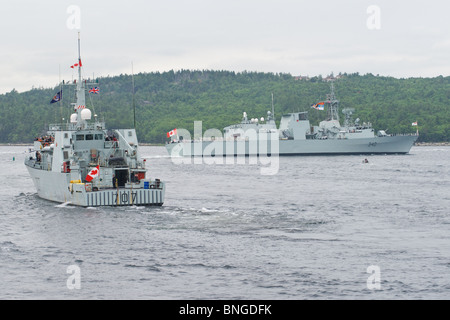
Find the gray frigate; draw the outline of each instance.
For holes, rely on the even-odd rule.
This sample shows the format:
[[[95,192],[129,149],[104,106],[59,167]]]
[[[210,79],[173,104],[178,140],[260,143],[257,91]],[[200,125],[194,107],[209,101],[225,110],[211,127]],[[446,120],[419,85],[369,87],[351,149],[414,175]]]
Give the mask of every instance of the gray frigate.
[[[104,121],[99,121],[96,114],[92,122],[92,113],[86,106],[86,93],[88,82],[82,79],[82,66],[80,52],[80,37],[78,37],[78,63],[73,66],[78,67],[78,81],[74,81],[76,85],[76,103],[72,103],[74,111],[70,118],[70,122],[61,124],[50,124],[47,135],[37,138],[34,142],[34,150],[30,150],[30,156],[26,156],[25,163],[36,189],[39,197],[52,201],[87,207],[108,206],[153,205],[158,206],[164,205],[165,183],[158,179],[152,179],[146,176],[145,159],[141,159],[135,128],[127,129],[107,130]]]
[[[171,139],[165,146],[171,157],[202,156],[226,156],[291,155],[351,155],[394,154],[407,154],[418,138],[418,132],[414,134],[387,134],[385,130],[375,131],[371,123],[361,123],[361,119],[352,120],[355,109],[347,108],[342,109],[345,118],[343,127],[340,123],[339,112],[339,103],[334,92],[334,83],[331,87],[331,93],[327,95],[327,100],[311,106],[319,110],[327,110],[327,118],[316,126],[311,126],[307,111],[290,113],[282,115],[279,128],[276,127],[272,94],[272,112],[268,110],[266,119],[249,118],[244,111],[241,123],[225,127],[221,133],[216,130],[206,130],[202,137],[201,122],[194,123],[194,139],[187,130],[174,129],[166,135]]]

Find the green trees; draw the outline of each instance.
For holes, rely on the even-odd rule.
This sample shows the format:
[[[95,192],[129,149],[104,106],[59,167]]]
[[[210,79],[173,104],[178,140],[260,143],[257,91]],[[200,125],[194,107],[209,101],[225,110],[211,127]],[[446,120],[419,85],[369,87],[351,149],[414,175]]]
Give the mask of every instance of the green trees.
[[[162,73],[140,73],[134,76],[137,128],[138,137],[141,142],[162,143],[166,142],[166,132],[176,128],[193,129],[193,122],[197,120],[203,121],[203,129],[223,127],[240,121],[245,110],[251,118],[265,117],[271,108],[271,94],[274,94],[275,114],[278,122],[282,113],[297,111],[309,111],[309,117],[313,126],[325,117],[326,112],[310,109],[311,104],[325,99],[330,90],[330,85],[323,76],[306,79],[300,79],[287,74],[198,70],[173,71]],[[420,141],[429,142],[450,141],[450,77],[396,79],[396,78],[354,74],[340,74],[341,78],[335,81],[335,91],[342,108],[351,107],[356,109],[354,116],[366,122],[371,122],[376,129],[387,129],[389,133],[413,133],[417,128],[411,126],[411,122],[419,122]],[[66,122],[72,111],[70,104],[75,99],[72,87],[63,87],[64,99],[62,103],[50,104],[50,100],[60,87],[52,89],[35,89],[21,94],[14,90],[0,96],[0,142],[5,143],[31,142],[35,136],[42,134],[50,123]],[[108,128],[124,128],[133,126],[132,83],[130,74],[99,79],[100,95],[87,94],[87,106],[106,121]]]

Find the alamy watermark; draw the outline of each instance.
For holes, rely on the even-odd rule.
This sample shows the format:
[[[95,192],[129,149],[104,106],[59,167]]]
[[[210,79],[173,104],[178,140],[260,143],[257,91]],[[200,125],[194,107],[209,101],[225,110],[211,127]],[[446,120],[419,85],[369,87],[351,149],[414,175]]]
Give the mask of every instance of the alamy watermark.
[[[66,268],[66,273],[70,275],[66,281],[66,285],[69,290],[81,290],[81,268],[77,265],[71,265]],[[366,282],[367,286],[367,289],[372,290],[381,290],[381,270],[379,266],[375,265],[370,265],[372,266],[367,267],[367,273],[371,275],[368,277]]]
[[[258,130],[251,128],[245,130],[237,128],[233,130],[232,134],[227,135],[216,129],[208,129],[202,135],[202,121],[194,121],[194,135],[193,140],[189,131],[185,129],[177,129],[177,137],[173,140],[169,146],[171,158],[174,164],[184,164],[235,165],[259,165],[261,175],[274,175],[278,173],[279,169],[279,135],[278,130]]]
[[[69,16],[66,21],[66,25],[69,30],[71,30],[75,29],[80,30],[81,28],[81,10],[79,6],[75,5],[70,5],[67,9],[66,11]]]
[[[367,11],[366,11],[369,16],[367,19],[366,24],[368,29],[371,30],[380,30],[381,28],[381,10],[379,6],[375,5],[372,5],[367,8]]]
[[[72,290],[77,289],[77,290],[81,289],[81,271],[79,266],[75,265],[71,265],[67,267],[66,273],[71,275],[67,278],[66,285],[69,290]]]
[[[380,267],[375,265],[372,265],[367,268],[367,273],[372,274],[368,277],[367,282],[367,288],[370,290],[381,290],[381,271]]]

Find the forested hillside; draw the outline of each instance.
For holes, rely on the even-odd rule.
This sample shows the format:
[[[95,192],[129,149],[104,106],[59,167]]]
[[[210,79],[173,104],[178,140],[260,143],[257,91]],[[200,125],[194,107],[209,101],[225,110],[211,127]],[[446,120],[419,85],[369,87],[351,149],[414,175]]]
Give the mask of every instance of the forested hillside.
[[[184,128],[193,131],[193,121],[203,121],[203,129],[220,128],[240,121],[244,111],[252,118],[265,117],[271,106],[273,92],[276,118],[279,122],[282,113],[296,111],[308,111],[312,126],[325,117],[326,112],[311,109],[311,104],[324,100],[330,89],[330,83],[319,77],[304,79],[287,74],[246,72],[238,73],[226,71],[190,71],[185,70],[160,73],[141,73],[134,76],[137,129],[139,141],[150,143],[165,143],[167,132],[175,128]],[[341,74],[335,82],[335,91],[342,108],[351,107],[356,109],[354,116],[366,122],[371,122],[376,130],[383,129],[391,133],[412,133],[417,129],[410,124],[417,121],[420,134],[419,141],[426,142],[450,141],[450,77],[396,79],[396,78],[354,74]],[[63,86],[63,103],[49,104],[52,97],[59,91],[59,87],[48,89],[34,89],[20,94],[15,90],[0,96],[0,143],[27,143],[44,132],[48,124],[67,121],[72,110],[69,103],[74,102],[74,86]],[[98,79],[99,94],[87,94],[87,106],[105,120],[108,128],[124,128],[133,127],[132,78],[129,74]]]

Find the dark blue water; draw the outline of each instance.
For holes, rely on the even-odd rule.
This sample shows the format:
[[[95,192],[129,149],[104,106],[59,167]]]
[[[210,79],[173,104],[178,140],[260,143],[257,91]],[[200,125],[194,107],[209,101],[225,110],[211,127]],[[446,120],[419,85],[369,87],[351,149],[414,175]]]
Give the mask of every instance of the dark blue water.
[[[142,147],[151,178],[159,178],[167,183],[166,201],[163,207],[87,208],[64,206],[38,198],[23,163],[25,147],[6,147],[0,147],[1,174],[0,195],[0,299],[269,299],[280,300],[303,299],[450,299],[450,147],[414,147],[408,156],[368,156],[369,164],[362,164],[363,156],[310,157],[281,157],[278,175],[261,175],[261,165],[239,165],[173,164],[163,147]],[[78,288],[69,289],[68,278],[75,274]],[[366,272],[371,265],[378,269],[374,274]],[[78,267],[77,273],[67,273],[68,268]]]

